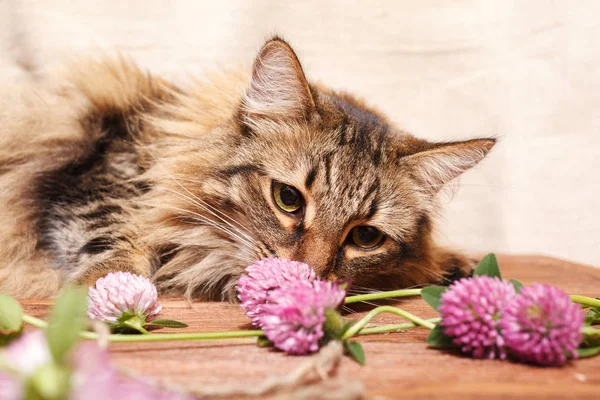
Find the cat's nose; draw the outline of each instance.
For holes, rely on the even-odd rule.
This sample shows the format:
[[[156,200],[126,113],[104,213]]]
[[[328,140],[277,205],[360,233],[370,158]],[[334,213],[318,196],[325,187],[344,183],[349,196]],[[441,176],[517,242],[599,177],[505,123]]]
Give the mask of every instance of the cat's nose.
[[[319,277],[325,278],[330,275],[334,265],[337,248],[336,244],[320,236],[314,236],[312,237],[304,237],[300,246],[295,252],[293,258],[294,260],[306,263],[312,268]]]

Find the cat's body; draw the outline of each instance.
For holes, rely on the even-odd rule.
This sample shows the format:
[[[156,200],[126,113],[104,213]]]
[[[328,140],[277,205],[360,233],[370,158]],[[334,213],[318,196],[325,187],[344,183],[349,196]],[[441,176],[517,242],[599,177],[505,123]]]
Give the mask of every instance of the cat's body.
[[[285,42],[273,39],[264,46],[256,60],[251,75],[225,73],[192,88],[180,88],[143,72],[123,60],[78,64],[53,85],[24,91],[0,112],[0,291],[22,296],[51,295],[65,282],[91,283],[108,272],[122,270],[153,277],[160,288],[206,299],[234,299],[234,283],[247,265],[260,258],[276,256],[308,262],[324,279],[347,279],[362,287],[383,288],[446,282],[469,273],[473,264],[468,258],[436,246],[432,238],[432,216],[436,208],[435,196],[441,186],[481,160],[494,144],[494,139],[438,144],[422,141],[391,126],[383,117],[350,96],[308,84],[296,56]]]

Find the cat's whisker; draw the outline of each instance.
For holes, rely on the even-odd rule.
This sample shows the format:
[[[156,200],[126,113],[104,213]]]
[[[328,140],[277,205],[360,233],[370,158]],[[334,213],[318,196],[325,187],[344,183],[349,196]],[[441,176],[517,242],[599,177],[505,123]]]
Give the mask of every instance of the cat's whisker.
[[[252,249],[252,244],[246,241],[243,241],[243,239],[237,236],[226,228],[214,223],[214,222],[209,219],[205,218],[200,218],[193,216],[189,217],[191,221],[195,221],[196,225],[203,226],[209,225],[229,234],[236,237],[238,239],[249,249]],[[189,224],[193,224],[193,223],[189,221],[184,221]]]
[[[362,294],[366,294],[377,293],[377,291],[358,290],[352,289],[350,289],[346,291],[348,292],[346,293],[351,294],[357,294],[355,295]]]
[[[362,301],[359,303],[362,303],[367,304],[372,306],[377,307],[380,305],[376,303],[371,301]]]
[[[150,206],[179,211],[184,213],[188,213],[197,218],[197,220],[205,224],[205,225],[209,225],[225,233],[238,240],[248,248],[248,250],[253,250],[253,244],[240,236],[203,215],[190,210],[180,208],[171,206],[160,206],[152,205]]]
[[[189,218],[195,218],[198,216],[203,217],[201,221],[203,225],[209,225],[214,227],[220,230],[241,241],[240,244],[244,245],[244,248],[249,251],[253,251],[253,244],[249,243],[242,238],[236,235],[232,232],[213,221],[205,217],[190,210],[187,210],[174,207],[160,206],[143,202],[138,201],[138,203],[143,204],[147,206],[160,208],[167,209],[174,209],[180,211],[195,214],[197,215]],[[164,223],[173,220],[181,220],[181,216],[177,216],[170,218],[161,222]],[[254,262],[254,260],[251,261]]]
[[[224,231],[228,232],[231,235],[235,237],[245,244],[250,248],[254,247],[254,243],[249,241],[242,237],[238,235],[236,231],[232,231],[226,226],[224,226],[215,221],[211,220],[211,219],[206,217],[201,214],[194,213],[191,219],[202,222],[208,224],[212,226],[218,227]],[[192,214],[194,212],[188,211]]]
[[[228,234],[232,237],[237,239],[246,246],[250,249],[252,248],[253,244],[225,227],[210,219],[206,217],[188,210],[183,209],[179,209],[179,211],[191,213],[189,214],[193,215],[189,217],[191,220],[199,222],[199,224],[204,226],[208,225],[218,229],[219,230]],[[172,209],[177,209],[176,207]]]
[[[342,310],[349,314],[356,314],[357,312],[350,307],[345,305],[343,305],[342,308]]]
[[[214,216],[218,218],[223,222],[235,229],[240,229],[235,227],[230,223],[217,214],[218,213],[231,220],[231,218],[226,215],[224,215],[221,211],[216,209],[201,199],[186,188],[180,183],[152,153],[148,149],[148,151],[151,156],[155,161],[175,183],[193,197],[193,199],[180,193],[172,191],[187,198],[200,207]],[[239,232],[246,236],[248,240],[254,241],[253,238],[244,232]]]
[[[241,243],[248,247],[250,251],[252,248],[252,244],[246,241],[242,238],[238,236],[234,233],[223,227],[217,223],[199,214],[192,212],[194,211],[182,209],[175,207],[159,206],[153,205],[151,206],[166,209],[170,209],[188,213],[195,214],[195,217],[189,217],[201,221],[203,226],[209,225],[226,233],[232,237],[241,241]],[[181,216],[176,216],[163,221],[163,223],[172,220],[181,220]],[[203,219],[199,219],[196,217],[203,217]]]
[[[209,209],[202,204],[198,203],[191,198],[186,195],[170,189],[165,188],[161,188],[161,189],[180,196],[188,200],[193,204],[197,206],[206,211],[217,218],[242,235],[246,237],[246,239],[254,243],[254,239],[249,235],[238,227],[226,221],[214,213]]]
[[[362,287],[354,285],[353,285],[349,288],[348,292],[359,293],[363,294],[368,293],[375,293],[380,291],[380,290],[372,288]]]
[[[200,204],[207,208],[207,211],[217,213],[221,215],[221,216],[238,225],[242,228],[247,230],[248,229],[245,225],[226,214],[221,210],[214,207],[202,199],[192,193],[179,182],[180,178],[178,179],[171,175],[171,178],[181,187],[193,196],[196,201]],[[222,221],[228,224],[230,222]],[[217,214],[216,216],[220,218]],[[165,168],[162,165],[160,166]],[[199,183],[198,181],[195,182]]]
[[[454,185],[456,186],[450,187],[448,186],[442,189],[442,190],[454,192],[463,188],[487,188],[496,190],[517,191],[523,191],[524,189],[512,187],[507,187],[495,185],[481,184],[466,184],[458,183]],[[412,189],[418,192],[425,193],[430,193],[432,189],[436,190],[439,189],[439,186],[432,185],[430,186],[422,186]]]

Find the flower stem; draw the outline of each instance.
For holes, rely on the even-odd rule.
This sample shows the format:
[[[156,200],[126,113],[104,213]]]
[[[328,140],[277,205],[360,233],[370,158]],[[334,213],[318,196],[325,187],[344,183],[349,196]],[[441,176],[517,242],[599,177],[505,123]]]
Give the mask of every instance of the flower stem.
[[[151,334],[140,324],[139,319],[134,321],[129,320],[122,323],[129,328],[137,331],[145,335]]]
[[[422,319],[412,314],[398,308],[390,306],[381,306],[372,310],[364,317],[351,327],[344,335],[341,339],[347,339],[355,335],[373,318],[377,315],[381,313],[386,312],[392,313],[403,317],[411,321],[417,325],[423,326],[431,330],[435,328],[434,324],[428,321]]]
[[[35,317],[25,314],[22,317],[23,322],[27,323],[38,328],[43,329],[47,327],[48,323],[45,321]]]
[[[111,342],[140,342],[159,341],[192,340],[227,339],[233,338],[260,337],[264,335],[263,331],[257,330],[248,330],[246,331],[212,332],[206,333],[184,333],[162,334],[136,335],[112,334],[107,336],[107,340]],[[365,335],[390,332],[416,327],[422,325],[414,322],[386,325],[368,328],[358,329],[358,332],[351,335]],[[47,327],[47,322],[35,317],[26,314],[22,316],[24,322],[36,327],[42,329]],[[84,331],[80,333],[80,337],[91,340],[96,340],[99,336],[94,332]],[[440,318],[433,318],[423,322],[435,324],[441,320]],[[364,326],[369,322],[367,320],[360,326]],[[375,314],[368,319],[372,319],[376,314]],[[352,328],[356,328],[356,323]],[[403,311],[398,309],[393,310]]]
[[[365,335],[382,333],[393,332],[400,330],[412,328],[420,326],[412,322],[406,323],[389,325],[385,325],[374,327],[361,329],[356,335]],[[437,317],[439,318],[433,318],[425,321],[429,322],[436,324],[441,321],[441,318]]]
[[[198,333],[173,333],[141,335],[130,335],[112,334],[107,337],[108,341],[113,342],[147,342],[158,341],[181,340],[198,340],[221,339],[225,339],[264,336],[263,331],[259,330],[243,330],[241,331],[218,332]]]
[[[391,298],[397,298],[404,297],[417,296],[421,294],[421,289],[400,289],[402,290],[385,291],[366,294],[352,296],[346,297],[344,304],[350,304],[359,302],[375,300]]]
[[[571,300],[576,303],[582,304],[595,307],[600,307],[600,300],[593,298],[585,296],[577,295],[570,295]]]
[[[591,326],[584,326],[581,331],[585,335],[600,335],[600,329],[595,328]]]
[[[263,331],[259,330],[246,330],[223,332],[187,333],[175,333],[153,334],[142,328],[148,334],[140,335],[116,334],[111,334],[107,336],[107,340],[111,342],[143,342],[158,341],[181,340],[197,340],[220,339],[255,337],[263,336]],[[24,314],[22,318],[24,322],[36,327],[43,329],[49,326],[47,322],[32,316]],[[83,331],[79,336],[85,339],[95,340],[99,337],[95,332]],[[131,328],[137,329],[136,326]]]

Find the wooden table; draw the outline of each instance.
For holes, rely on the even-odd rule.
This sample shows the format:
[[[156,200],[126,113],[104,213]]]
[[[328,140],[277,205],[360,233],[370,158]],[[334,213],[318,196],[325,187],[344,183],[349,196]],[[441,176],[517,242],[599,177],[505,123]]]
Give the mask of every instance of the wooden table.
[[[600,398],[600,357],[575,361],[562,368],[543,368],[496,360],[476,360],[428,348],[425,341],[428,331],[423,328],[415,328],[403,332],[365,336],[360,338],[367,356],[367,366],[361,367],[346,357],[335,370],[331,380],[319,384],[329,388],[328,397],[335,398],[340,382],[349,382],[355,386],[362,383],[367,398],[409,398],[413,399],[458,398],[462,399],[501,398],[584,398],[589,399]],[[151,376],[165,378],[182,385],[256,385],[270,376],[286,374],[295,369],[307,357],[291,357],[269,349],[257,347],[252,339],[235,340],[117,344],[110,345],[114,364]],[[554,284],[569,293],[596,296],[600,295],[600,270],[550,258],[522,256],[499,256],[504,278],[515,278],[526,284],[536,281]],[[246,329],[251,327],[238,306],[222,303],[188,303],[182,300],[164,299],[162,317],[183,321],[191,325],[183,331],[195,332]],[[421,299],[413,298],[394,302],[409,311],[426,318],[435,317],[435,313]],[[50,300],[25,300],[25,311],[36,316],[46,316]],[[380,315],[373,322],[379,324],[401,322],[399,317]]]

